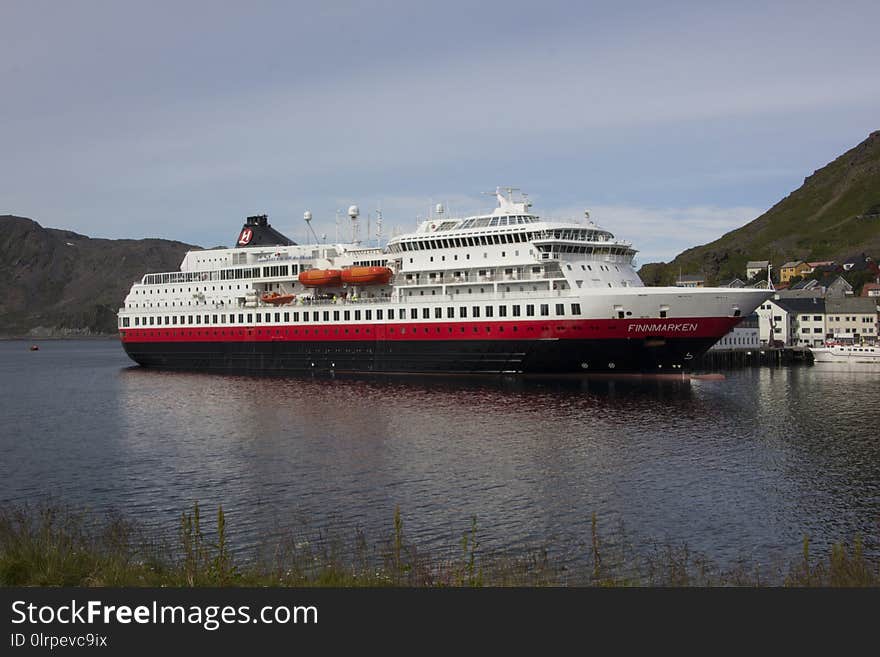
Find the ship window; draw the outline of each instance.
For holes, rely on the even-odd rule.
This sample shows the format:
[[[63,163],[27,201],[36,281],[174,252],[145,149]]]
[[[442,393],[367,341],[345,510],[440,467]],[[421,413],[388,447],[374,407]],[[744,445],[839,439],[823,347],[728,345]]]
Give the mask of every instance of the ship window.
[[[506,305],[502,305],[498,307],[499,313],[497,314],[501,317],[506,317],[507,315],[507,307]]]
[[[485,309],[485,316],[488,317],[493,317],[493,307],[491,306],[486,306]]]
[[[451,319],[455,317],[455,311],[454,307],[447,307],[447,318]]]
[[[276,312],[274,315],[274,321],[277,323],[281,321],[280,318],[280,313]],[[216,319],[216,316],[215,317]]]
[[[540,304],[540,312],[541,316],[548,316],[549,314],[549,304]]]
[[[467,308],[463,306],[459,308],[459,317],[464,318],[468,317],[467,316]]]
[[[323,311],[323,321],[329,321],[330,317],[330,315],[329,311]]]
[[[434,310],[434,316],[437,320],[442,318],[442,308],[438,307],[437,306]]]
[[[564,311],[564,304],[556,304],[556,315],[558,316],[562,316],[565,314]]]
[[[389,320],[393,320],[395,317],[395,310],[393,309],[389,309],[388,312],[388,318]]]
[[[572,315],[580,315],[581,313],[581,308],[579,303],[575,303],[571,304],[571,311]]]
[[[285,312],[284,315],[284,322],[289,322],[290,320],[290,314],[289,312]]]
[[[345,310],[344,312],[343,310],[343,317],[344,321],[350,321],[351,316],[351,312],[349,310]]]
[[[472,316],[476,318],[480,317],[480,307],[478,306],[473,306],[472,309]]]
[[[238,323],[244,323],[244,315],[242,314],[238,314]]]
[[[377,320],[383,320],[383,315],[384,313],[382,309],[377,309],[376,314]],[[334,319],[338,319],[338,313],[339,312],[335,313]]]
[[[417,319],[418,317],[418,313],[417,309],[411,307],[410,312],[410,319]]]
[[[253,315],[250,313],[248,313],[247,316],[247,323],[250,324],[253,322]]]
[[[154,325],[154,318],[151,316],[149,319],[149,325]]]
[[[319,321],[319,312],[317,311],[313,311],[312,314],[312,321],[316,322]]]
[[[357,321],[361,320],[361,311],[359,310],[355,310],[354,313],[354,319]]]
[[[340,317],[340,311],[336,310],[334,311],[333,312],[333,320],[335,321],[339,321]]]
[[[202,316],[198,315],[194,317],[196,318],[196,324],[201,324],[201,317]]]
[[[370,309],[364,311],[365,313],[365,319],[368,320],[372,320],[372,310],[368,310]]]
[[[140,317],[135,317],[135,326],[139,326],[140,323],[139,318]]]
[[[256,323],[258,323],[262,322],[262,314],[260,313],[256,313]]]
[[[661,310],[660,313],[660,318],[666,318],[667,316],[667,310]]]
[[[422,311],[422,318],[425,319],[430,319],[430,308],[423,308]]]
[[[521,306],[519,305],[513,305],[512,308],[512,316],[517,317],[521,315]]]
[[[535,308],[533,304],[527,304],[526,307],[526,315],[529,316],[534,316],[535,314]]]

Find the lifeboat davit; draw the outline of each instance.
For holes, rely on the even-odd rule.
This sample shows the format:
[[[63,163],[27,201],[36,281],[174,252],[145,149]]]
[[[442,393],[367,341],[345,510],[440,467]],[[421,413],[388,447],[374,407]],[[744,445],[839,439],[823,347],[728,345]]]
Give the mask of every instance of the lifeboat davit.
[[[285,305],[290,303],[295,299],[295,295],[291,294],[280,294],[276,292],[272,292],[261,296],[263,302],[275,305]]]
[[[342,282],[352,285],[386,285],[390,280],[393,274],[392,270],[387,267],[379,266],[354,266],[342,271]]]
[[[314,287],[337,286],[341,285],[343,272],[341,270],[331,269],[324,270],[320,269],[312,269],[300,273],[298,277],[299,282],[305,286],[310,287]]]

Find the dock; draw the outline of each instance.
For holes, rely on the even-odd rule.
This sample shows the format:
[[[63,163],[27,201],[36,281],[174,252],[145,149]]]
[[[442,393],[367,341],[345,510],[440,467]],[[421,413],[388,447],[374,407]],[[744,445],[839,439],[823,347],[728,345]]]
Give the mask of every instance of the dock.
[[[763,348],[748,350],[741,349],[721,350],[710,350],[694,363],[693,369],[703,370],[734,369],[747,367],[766,366],[774,367],[786,365],[811,365],[813,361],[812,353],[809,349],[785,347],[787,348]]]

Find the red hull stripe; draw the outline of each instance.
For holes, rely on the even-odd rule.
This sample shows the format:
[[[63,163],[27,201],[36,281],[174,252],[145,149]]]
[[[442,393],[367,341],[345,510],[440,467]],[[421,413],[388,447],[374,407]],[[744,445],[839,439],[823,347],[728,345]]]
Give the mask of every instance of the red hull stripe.
[[[123,342],[237,342],[270,341],[343,341],[388,340],[410,341],[417,340],[470,340],[479,339],[502,340],[539,339],[720,338],[726,334],[741,318],[716,317],[710,318],[658,319],[560,320],[551,319],[520,321],[425,322],[369,324],[319,324],[240,326],[233,327],[197,326],[140,327],[119,329]]]

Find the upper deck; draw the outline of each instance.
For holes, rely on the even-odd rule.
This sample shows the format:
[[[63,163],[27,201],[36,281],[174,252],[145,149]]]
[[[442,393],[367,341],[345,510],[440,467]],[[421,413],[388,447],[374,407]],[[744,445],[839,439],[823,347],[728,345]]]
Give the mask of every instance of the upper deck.
[[[333,299],[399,303],[463,298],[498,299],[579,296],[584,292],[644,287],[632,265],[636,249],[590,221],[546,220],[533,213],[527,198],[514,199],[509,188],[506,195],[497,191],[498,206],[491,213],[459,218],[444,217],[440,206],[435,217],[422,221],[413,232],[394,236],[383,248],[357,242],[297,244],[272,229],[264,215],[248,218],[233,248],[189,251],[177,272],[149,273],[133,285],[121,311],[156,312],[166,308],[215,307],[262,307],[264,294],[294,295],[299,303]],[[311,270],[341,270],[358,266],[389,267],[392,275],[386,284],[315,287],[299,280],[301,273]]]

